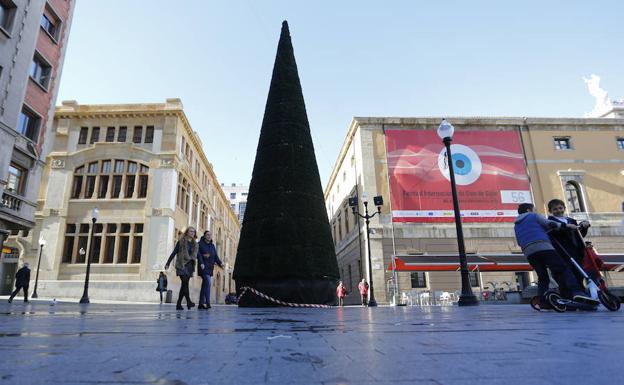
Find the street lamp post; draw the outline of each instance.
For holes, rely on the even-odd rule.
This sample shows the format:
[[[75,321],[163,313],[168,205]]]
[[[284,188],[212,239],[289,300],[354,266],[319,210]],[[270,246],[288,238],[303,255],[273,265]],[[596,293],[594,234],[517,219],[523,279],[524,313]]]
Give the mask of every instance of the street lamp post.
[[[376,215],[381,213],[381,207],[383,204],[383,196],[375,196],[373,199],[374,203],[377,207],[377,211],[370,216],[368,210],[368,201],[365,193],[361,195],[365,210],[365,215],[360,214],[358,211],[358,204],[357,197],[349,198],[349,205],[352,209],[354,215],[358,216],[365,219],[366,231],[367,235],[368,273],[369,293],[370,291],[368,307],[375,307],[377,304],[374,295],[374,289],[372,273],[371,246],[370,248],[370,232],[369,227],[370,219]]]
[[[93,257],[92,252],[93,254],[93,237],[94,227],[98,217],[99,211],[96,207],[91,211],[92,223],[90,234],[89,245],[89,252],[87,256],[87,264],[85,280],[83,293],[82,297],[78,303],[85,304],[89,303],[88,289],[89,285],[90,269],[91,261]],[[81,251],[83,250],[81,247]]]
[[[37,267],[35,285],[33,293],[30,298],[38,298],[37,290],[38,284],[38,280],[42,255],[42,251],[44,246],[46,242],[44,239],[40,238],[39,241],[40,250]]]
[[[451,151],[451,144],[454,128],[449,122],[443,119],[437,130],[437,134],[443,141],[446,147],[446,155],[450,178],[454,212],[458,246],[462,288],[458,303],[459,306],[465,306],[478,305],[477,297],[473,294],[470,283],[464,241],[459,204],[454,171],[454,164]]]

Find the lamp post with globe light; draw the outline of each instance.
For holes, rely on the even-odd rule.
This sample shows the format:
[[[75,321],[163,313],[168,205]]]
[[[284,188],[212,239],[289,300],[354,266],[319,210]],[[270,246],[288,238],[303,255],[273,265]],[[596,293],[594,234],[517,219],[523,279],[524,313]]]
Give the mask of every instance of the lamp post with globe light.
[[[436,131],[438,135],[442,140],[446,147],[446,157],[448,166],[451,186],[454,212],[458,247],[462,287],[460,296],[458,302],[458,306],[465,306],[478,305],[478,301],[472,290],[469,279],[469,275],[466,256],[461,218],[454,169],[454,161],[452,156],[451,147],[452,137],[454,133],[454,127],[444,118]]]
[[[370,291],[368,306],[373,307],[377,306],[377,304],[374,295],[374,289],[372,271],[371,249],[370,242],[370,231],[369,227],[370,219],[376,215],[381,213],[381,207],[383,204],[383,196],[375,196],[373,199],[374,203],[377,207],[377,211],[370,216],[368,210],[368,201],[366,193],[362,194],[362,199],[365,210],[365,215],[363,215],[358,212],[358,206],[357,197],[349,198],[348,204],[352,209],[353,214],[362,218],[365,219],[367,237],[368,273],[369,293]]]
[[[31,298],[38,298],[37,290],[38,286],[38,280],[42,255],[42,251],[44,246],[45,246],[46,241],[42,238],[40,238],[39,241],[40,250],[39,255],[36,273],[36,277],[34,290],[32,295]]]
[[[92,222],[90,234],[89,245],[89,252],[87,256],[87,264],[85,280],[83,293],[82,297],[79,302],[79,303],[83,304],[87,304],[91,301],[89,301],[88,291],[89,285],[90,269],[91,261],[93,257],[92,252],[93,254],[93,235],[95,224],[98,218],[99,212],[98,208],[94,208],[91,212]],[[82,247],[80,251],[83,251]]]

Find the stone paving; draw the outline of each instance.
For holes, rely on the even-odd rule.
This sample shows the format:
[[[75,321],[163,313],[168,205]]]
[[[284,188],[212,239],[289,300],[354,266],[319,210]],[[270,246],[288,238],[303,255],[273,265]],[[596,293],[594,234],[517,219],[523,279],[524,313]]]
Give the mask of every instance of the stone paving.
[[[565,313],[535,312],[527,305],[482,306],[471,308],[445,307],[401,307],[309,309],[272,308],[266,309],[242,309],[232,306],[215,306],[209,311],[175,311],[172,305],[93,304],[58,303],[53,307],[46,301],[23,304],[20,299],[9,305],[4,299],[1,304],[0,348],[3,358],[0,364],[0,384],[277,384],[434,384],[439,385],[482,384],[622,384],[621,366],[624,359],[624,320],[622,312]]]

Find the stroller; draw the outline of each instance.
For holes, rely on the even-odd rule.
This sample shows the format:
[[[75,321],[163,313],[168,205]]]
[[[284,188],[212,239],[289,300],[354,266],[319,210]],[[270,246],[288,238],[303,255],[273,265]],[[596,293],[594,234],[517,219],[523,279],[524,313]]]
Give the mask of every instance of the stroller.
[[[595,302],[582,303],[563,298],[561,294],[555,290],[548,290],[543,296],[552,309],[558,312],[564,312],[567,310],[596,310],[599,302],[610,311],[616,311],[620,309],[621,303],[620,299],[616,296],[610,293],[600,272],[600,268],[604,263],[596,253],[592,246],[591,242],[586,242],[582,267],[569,255],[558,241],[554,239],[553,240],[565,254],[570,263],[579,273],[583,278],[582,285],[590,296]],[[538,311],[542,310],[539,305],[540,301],[539,295],[531,298],[531,306]]]

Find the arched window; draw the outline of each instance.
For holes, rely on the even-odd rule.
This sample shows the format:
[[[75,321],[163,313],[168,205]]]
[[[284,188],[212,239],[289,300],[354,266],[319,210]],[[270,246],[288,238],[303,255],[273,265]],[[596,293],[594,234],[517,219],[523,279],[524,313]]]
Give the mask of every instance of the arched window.
[[[568,181],[565,186],[565,194],[567,202],[569,212],[573,213],[582,212],[586,212],[585,205],[583,201],[580,186],[576,182],[572,181]]]
[[[147,197],[149,167],[140,163],[133,161],[118,159],[107,159],[88,163],[80,166],[75,169],[71,193],[71,199],[96,199],[143,198]]]

